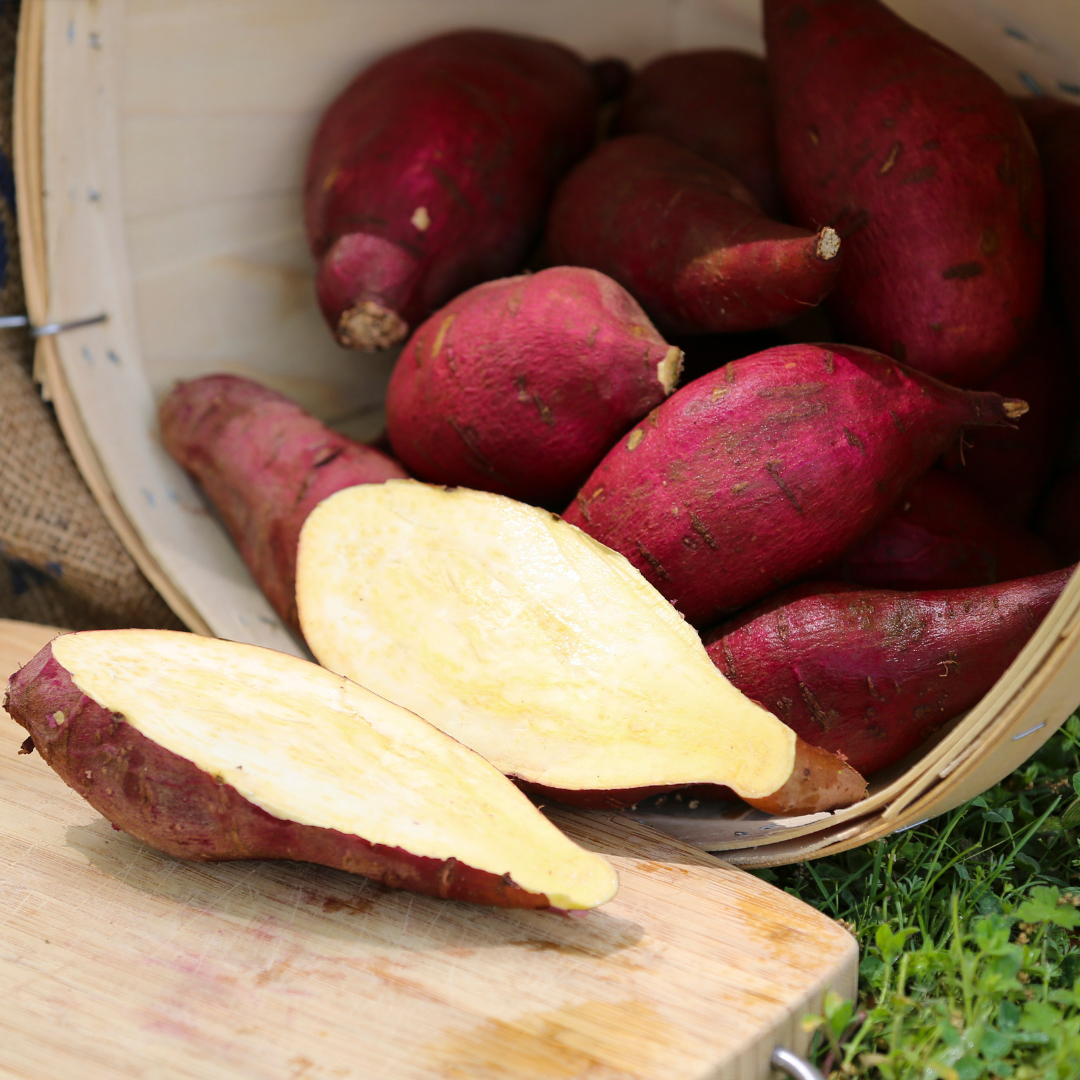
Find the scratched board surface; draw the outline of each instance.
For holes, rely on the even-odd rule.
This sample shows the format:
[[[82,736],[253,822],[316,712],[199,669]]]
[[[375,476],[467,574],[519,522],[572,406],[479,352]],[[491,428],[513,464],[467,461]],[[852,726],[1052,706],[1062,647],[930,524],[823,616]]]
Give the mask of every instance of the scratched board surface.
[[[620,873],[621,893],[602,909],[577,917],[486,909],[393,891],[340,871],[292,862],[185,863],[160,854],[116,831],[33,755],[17,754],[24,732],[2,713],[0,730],[0,1076],[52,1080],[231,1078],[282,1080],[458,1078],[462,1080],[577,1080],[728,1078],[763,1080],[773,1046],[804,1047],[799,1022],[828,985],[852,993],[857,955],[853,939],[834,922],[742,871],[633,822],[603,814],[558,811],[552,817],[579,842],[610,857]],[[49,639],[54,631],[0,620],[0,673],[5,677]]]

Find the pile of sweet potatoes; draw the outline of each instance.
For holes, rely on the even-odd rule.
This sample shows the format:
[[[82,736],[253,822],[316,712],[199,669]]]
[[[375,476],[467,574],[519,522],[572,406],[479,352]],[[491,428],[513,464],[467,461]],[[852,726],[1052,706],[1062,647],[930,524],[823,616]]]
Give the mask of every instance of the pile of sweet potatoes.
[[[767,59],[715,48],[659,57],[634,76],[611,59],[591,66],[558,44],[488,30],[443,35],[393,54],[360,74],[329,108],[315,135],[307,168],[306,210],[319,302],[339,342],[364,351],[404,343],[387,393],[387,437],[378,450],[349,442],[276,395],[228,375],[181,384],[160,405],[165,446],[202,483],[279,613],[300,631],[295,598],[297,541],[314,506],[345,487],[403,477],[493,493],[552,511],[619,555],[698,631],[719,671],[820,751],[819,776],[845,762],[869,774],[893,764],[975,703],[1014,660],[1065,586],[1080,551],[1080,483],[1071,451],[1078,393],[1080,282],[1080,106],[1013,101],[988,75],[872,0],[764,0]],[[716,357],[681,382],[684,350]],[[460,584],[450,568],[428,598]],[[513,556],[513,529],[496,546]]]

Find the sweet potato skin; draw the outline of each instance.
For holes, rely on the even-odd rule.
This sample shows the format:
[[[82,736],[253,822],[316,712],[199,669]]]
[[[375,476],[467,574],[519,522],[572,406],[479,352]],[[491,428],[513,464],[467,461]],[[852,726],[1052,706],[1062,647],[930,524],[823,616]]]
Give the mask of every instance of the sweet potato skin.
[[[858,583],[867,588],[910,590],[953,589],[987,585],[1045,573],[1059,566],[1047,544],[1034,534],[1004,517],[964,479],[934,468],[919,478],[869,534],[848,551],[842,561],[819,572],[823,578]]]
[[[749,188],[766,214],[782,221],[784,212],[765,60],[745,52],[729,49],[709,49],[666,54],[647,64],[632,81],[614,125],[615,134],[651,133],[667,138],[732,173]]]
[[[682,388],[617,443],[586,482],[564,518],[621,553],[695,625],[702,625],[836,559],[876,523],[909,485],[953,440],[962,426],[1001,423],[1023,411],[1022,403],[1008,404],[995,394],[959,391],[872,352],[851,346],[789,345],[738,360]]]
[[[763,214],[748,189],[726,170],[657,135],[643,134],[618,137],[602,144],[560,184],[548,219],[547,248],[552,262],[593,267],[626,286],[664,333],[728,333],[761,329],[786,322],[819,303],[830,292],[839,269],[839,241],[830,229],[819,234],[775,221]]]
[[[400,357],[392,375],[386,400],[388,432],[395,454],[415,476],[429,481],[492,491],[535,504],[561,506],[573,494],[617,438],[671,392],[679,375],[681,352],[662,339],[638,304],[620,285],[596,271],[577,267],[556,267],[537,273],[486,283],[465,292],[419,327]]]
[[[842,753],[854,768],[868,775],[902,758],[949,720],[976,704],[1014,659],[1049,610],[1071,575],[1071,569],[980,588],[907,593],[883,590],[821,594],[789,603],[740,626],[720,628],[704,636],[708,653],[730,681],[791,726],[803,739],[825,750]]]
[[[10,679],[4,706],[14,720],[28,731],[36,749],[61,778],[115,826],[168,855],[195,861],[286,858],[321,864],[368,877],[388,886],[445,898],[506,907],[548,908],[547,896],[527,892],[504,878],[451,860],[426,858],[334,830],[276,818],[188,760],[160,746],[81,691],[47,646]]]
[[[988,75],[890,12],[879,0],[764,0],[765,32],[784,194],[795,221],[809,228],[832,223],[844,239],[845,260],[828,306],[845,340],[875,348],[956,386],[980,386],[1015,353],[1039,305],[1043,272],[1043,189],[1033,143],[1014,105]]]
[[[406,471],[390,457],[331,430],[287,398],[255,382],[235,376],[213,375],[181,383],[159,404],[159,421],[164,446],[178,463],[195,477],[221,516],[258,584],[284,622],[299,633],[295,596],[295,562],[300,530],[311,510],[325,497],[345,487],[406,477]]]
[[[865,797],[867,785],[864,777],[841,757],[797,737],[792,777],[776,792],[760,798],[742,800],[761,811],[783,816],[805,814],[846,808]],[[583,809],[625,809],[655,795],[681,789],[673,787],[656,786],[619,790],[593,791],[569,791],[518,781],[522,789],[535,796]],[[680,788],[698,797],[722,801],[742,799],[729,789],[720,785],[696,784]]]
[[[391,54],[359,74],[325,113],[310,149],[305,180],[305,207],[309,245],[319,265],[315,290],[325,316],[342,345],[364,349],[388,347],[456,294],[482,280],[505,276],[519,268],[541,228],[544,209],[556,180],[591,146],[596,125],[597,93],[588,68],[574,53],[553,43],[490,31],[463,31],[443,35]]]
[[[1040,497],[1044,495],[1058,464],[1066,451],[1077,412],[1080,365],[1069,357],[1063,332],[1045,306],[1020,353],[983,388],[1028,402],[1030,411],[1016,428],[983,429],[970,432],[948,451],[943,461],[947,470],[965,479],[1008,519],[1018,525],[1028,525]]]

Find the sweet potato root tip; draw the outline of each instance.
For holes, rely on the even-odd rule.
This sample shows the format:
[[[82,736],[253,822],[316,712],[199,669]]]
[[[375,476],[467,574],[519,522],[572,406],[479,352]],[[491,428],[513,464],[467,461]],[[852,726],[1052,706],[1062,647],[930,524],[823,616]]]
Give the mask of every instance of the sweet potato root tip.
[[[795,765],[791,777],[783,787],[767,797],[743,800],[761,811],[781,816],[789,816],[827,811],[848,807],[865,798],[868,785],[864,777],[843,759],[841,755],[820,749],[799,738],[796,744]]]
[[[336,335],[340,344],[346,347],[362,351],[375,351],[389,348],[405,339],[409,332],[409,326],[399,315],[376,302],[365,300],[344,311],[339,320]]]
[[[1029,410],[1029,406],[1027,402],[1016,399],[1004,399],[1004,408],[1005,414],[1008,419],[1017,419],[1026,414]]]
[[[841,239],[839,235],[833,228],[826,226],[819,232],[815,253],[820,258],[827,261],[832,259],[839,254],[841,247]]]

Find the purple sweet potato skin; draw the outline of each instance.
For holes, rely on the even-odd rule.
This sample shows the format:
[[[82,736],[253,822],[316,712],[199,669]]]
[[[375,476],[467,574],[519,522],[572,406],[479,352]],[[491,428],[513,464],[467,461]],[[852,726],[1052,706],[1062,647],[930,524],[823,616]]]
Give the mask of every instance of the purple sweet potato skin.
[[[219,512],[251,572],[279,616],[299,633],[295,596],[295,562],[300,530],[308,515],[321,500],[346,487],[408,476],[405,470],[389,456],[331,430],[287,398],[253,381],[234,376],[212,375],[179,384],[158,406],[163,444],[176,461],[194,476]]]
[[[593,144],[598,96],[588,68],[574,53],[553,43],[490,31],[464,31],[438,36],[392,54],[363,71],[326,111],[311,146],[305,181],[306,222],[310,247],[319,264],[316,288],[322,311],[343,345],[361,348],[386,347],[467,287],[517,271],[540,232],[545,207],[557,179]],[[347,314],[359,305],[382,317],[380,326],[361,328]]]
[[[117,715],[84,694],[52,653],[51,643],[10,679],[4,705],[12,718],[29,732],[36,750],[63,780],[115,826],[156,849],[179,858],[198,861],[287,858],[320,864],[359,874],[387,885],[443,898],[507,907],[548,908],[548,897],[519,889],[513,882],[458,862],[415,856],[401,849],[369,843],[360,837],[274,817],[186,759],[158,745]]]
[[[819,303],[832,290],[842,254],[817,254],[831,249],[813,232],[771,220],[761,211],[749,190],[728,171],[657,135],[643,134],[618,137],[602,144],[560,184],[548,219],[547,248],[551,262],[593,267],[627,287],[664,333],[727,333],[756,330],[782,324]]]
[[[782,221],[784,213],[766,65],[763,59],[738,50],[710,49],[667,54],[649,63],[632,81],[614,125],[615,134],[649,133],[665,137],[734,174],[748,187],[766,214]]]
[[[1025,98],[1018,102],[1020,111],[1033,135],[1038,151],[1046,190],[1047,208],[1047,242],[1053,289],[1069,324],[1074,362],[1080,365],[1080,106],[1055,98]]]
[[[1060,566],[1046,543],[1030,531],[1009,521],[963,478],[933,468],[915,482],[873,530],[846,553],[842,561],[819,572],[823,578],[858,583],[867,588],[910,590],[931,590],[975,587],[1043,574]]]
[[[736,628],[723,627],[705,636],[707,650],[717,666],[732,683],[792,727],[807,742],[844,755],[853,767],[868,775],[902,758],[949,720],[976,704],[1015,658],[1049,610],[1071,576],[1071,569],[980,588],[907,593],[887,590],[823,594],[789,603]]]
[[[564,518],[621,553],[695,625],[705,624],[837,559],[876,522],[955,437],[962,426],[1000,423],[1023,408],[993,394],[958,390],[868,350],[842,345],[789,345],[737,360],[681,389],[620,440],[591,475]]]
[[[1078,411],[1080,364],[1069,357],[1063,332],[1045,307],[1021,352],[984,387],[1006,397],[1017,397],[1029,403],[1029,412],[1016,428],[983,429],[966,434],[945,456],[945,468],[970,482],[995,508],[1016,525],[1029,524],[1037,502],[1046,491],[1057,466],[1066,451]]]
[[[764,0],[765,32],[784,194],[794,220],[809,228],[831,223],[844,238],[845,260],[828,306],[845,340],[875,348],[954,385],[981,386],[1014,355],[1039,305],[1043,275],[1043,188],[1033,142],[1013,103],[985,73],[890,12],[879,0]]]
[[[397,362],[387,393],[388,432],[395,454],[414,475],[428,481],[493,491],[534,504],[563,506],[619,436],[667,396],[678,373],[678,351],[664,341],[635,300],[618,283],[591,269],[559,266],[537,273],[486,283],[464,293],[419,327]],[[657,369],[667,362],[671,368],[666,389]]]

